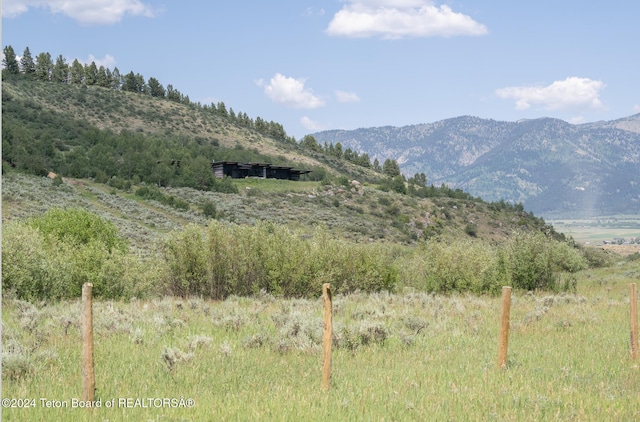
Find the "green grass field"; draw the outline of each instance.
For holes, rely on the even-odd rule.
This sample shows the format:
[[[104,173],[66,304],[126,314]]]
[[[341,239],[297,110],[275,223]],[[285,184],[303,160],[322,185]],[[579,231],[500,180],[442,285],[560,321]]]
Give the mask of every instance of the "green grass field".
[[[82,394],[80,301],[35,305],[5,298],[3,302],[3,398],[29,399],[30,408],[3,408],[3,421],[153,420],[166,421],[237,420],[487,420],[516,421],[563,420],[634,420],[640,418],[640,362],[630,360],[629,329],[629,283],[640,280],[640,262],[636,260],[609,268],[579,273],[577,294],[532,293],[515,290],[512,297],[508,369],[497,369],[500,298],[465,295],[446,296],[414,292],[334,297],[334,338],[332,384],[329,393],[321,389],[322,353],[322,300],[278,299],[268,295],[251,298],[232,297],[222,302],[169,298],[144,301],[94,303],[96,400],[103,406],[92,410],[72,407]]]
[[[601,244],[607,240],[611,240],[615,238],[640,238],[640,215],[620,215],[618,216],[609,216],[585,219],[573,219],[549,220],[548,223],[552,224],[556,230],[567,235],[571,235],[575,240],[583,243],[588,242],[592,244]]]

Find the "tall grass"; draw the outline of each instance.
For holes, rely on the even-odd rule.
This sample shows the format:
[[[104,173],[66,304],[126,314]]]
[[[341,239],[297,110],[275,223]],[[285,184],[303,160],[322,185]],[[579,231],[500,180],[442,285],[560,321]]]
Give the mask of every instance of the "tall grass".
[[[384,293],[335,295],[334,302],[334,342],[332,388],[327,394],[321,388],[321,363],[322,303],[320,298],[286,299],[264,294],[251,298],[232,296],[223,301],[169,298],[123,302],[94,301],[96,399],[143,398],[194,398],[194,407],[82,409],[55,408],[3,409],[3,420],[302,420],[575,420],[588,421],[639,419],[640,380],[637,363],[629,360],[628,327],[628,283],[640,277],[639,261],[630,261],[613,268],[578,272],[577,293],[529,292],[513,290],[508,368],[500,371],[497,367],[500,298],[491,296],[443,295],[419,292],[399,294]],[[80,301],[34,305],[5,298],[3,305],[3,397],[68,401],[81,395]]]

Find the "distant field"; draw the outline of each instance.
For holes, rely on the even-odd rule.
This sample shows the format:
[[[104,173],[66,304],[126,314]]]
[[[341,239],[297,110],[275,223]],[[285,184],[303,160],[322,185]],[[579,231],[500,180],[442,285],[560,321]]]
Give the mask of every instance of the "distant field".
[[[548,220],[547,222],[553,225],[556,230],[567,235],[571,235],[576,241],[585,243],[588,242],[592,244],[599,245],[603,244],[605,240],[612,240],[615,238],[624,238],[628,240],[640,237],[640,215],[620,215],[616,216],[609,216],[597,217],[586,219],[568,219]]]

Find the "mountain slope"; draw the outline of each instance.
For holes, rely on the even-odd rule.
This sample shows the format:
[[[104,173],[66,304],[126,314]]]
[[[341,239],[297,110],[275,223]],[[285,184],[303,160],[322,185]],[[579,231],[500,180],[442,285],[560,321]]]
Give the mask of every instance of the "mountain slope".
[[[385,127],[351,130],[338,130],[319,132],[314,135],[319,142],[336,143],[370,155],[380,161],[389,158],[396,159],[405,175],[424,172],[431,183],[438,185],[443,183],[491,201],[502,199],[523,203],[527,209],[537,213],[570,213],[586,215],[597,215],[621,213],[639,213],[640,206],[640,114],[613,121],[574,125],[557,119],[545,118],[512,122],[503,122],[464,116],[432,123],[399,127]]]

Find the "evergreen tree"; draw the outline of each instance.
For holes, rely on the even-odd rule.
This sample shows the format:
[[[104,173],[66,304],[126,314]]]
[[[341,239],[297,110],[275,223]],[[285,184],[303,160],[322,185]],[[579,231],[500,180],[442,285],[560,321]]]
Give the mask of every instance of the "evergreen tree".
[[[373,167],[374,171],[380,173],[382,170],[380,166],[379,161],[377,158],[375,158],[373,163]]]
[[[114,89],[120,89],[121,83],[121,75],[118,68],[116,67],[115,67],[112,73],[111,78],[111,88]]]
[[[139,73],[138,72],[135,76],[135,84],[136,90],[135,92],[143,93],[147,92],[147,87],[143,76]]]
[[[218,102],[217,106],[217,110],[218,114],[224,117],[228,117],[228,113],[225,105],[224,102]]]
[[[334,154],[337,158],[342,158],[343,156],[343,148],[341,143],[339,142],[335,143]]]
[[[35,63],[30,51],[28,47],[26,47],[20,60],[21,68],[22,72],[26,75],[33,75],[35,71]]]
[[[110,82],[109,77],[107,74],[107,69],[105,69],[105,67],[101,65],[97,70],[96,83],[98,86],[103,87],[105,88],[110,86]]]
[[[70,84],[82,84],[84,80],[84,68],[82,64],[75,58],[70,68]]]
[[[85,65],[85,84],[88,86],[92,86],[97,84],[98,82],[98,70],[97,65],[93,62],[92,61],[90,65]]]
[[[4,47],[4,54],[3,61],[4,69],[7,73],[16,75],[19,74],[20,70],[19,64],[14,50],[11,45]]]
[[[54,82],[64,83],[68,83],[69,79],[69,67],[67,63],[65,58],[61,55],[59,55],[56,60],[55,64],[54,64],[52,69],[51,80]]]
[[[122,89],[124,91],[133,92],[137,92],[137,86],[136,77],[132,70],[130,72],[126,74],[123,78]]]
[[[152,77],[151,77],[148,82],[149,89],[151,97],[157,97],[164,98],[166,93],[165,89],[156,78]]]
[[[316,138],[312,135],[305,135],[303,139],[301,140],[300,145],[310,150],[318,152],[322,152],[322,148],[317,142]]]
[[[166,98],[171,101],[177,102],[181,102],[182,98],[181,94],[178,90],[174,89],[173,85],[169,84],[168,86],[167,84],[167,91]]]
[[[383,164],[383,173],[388,176],[391,177],[395,177],[400,175],[401,174],[399,166],[396,160],[388,159],[386,159]]]
[[[37,80],[42,81],[50,81],[51,77],[52,66],[52,62],[50,53],[45,53],[43,52],[38,55],[36,59],[35,70],[35,76]]]

